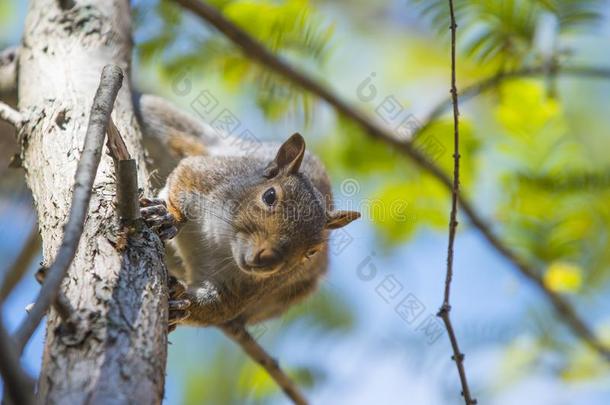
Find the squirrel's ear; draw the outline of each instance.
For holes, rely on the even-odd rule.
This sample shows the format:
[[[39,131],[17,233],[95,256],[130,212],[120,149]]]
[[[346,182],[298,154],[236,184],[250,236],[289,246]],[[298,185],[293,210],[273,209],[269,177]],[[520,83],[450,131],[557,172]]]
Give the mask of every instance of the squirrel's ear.
[[[360,218],[361,214],[356,211],[335,210],[328,213],[327,216],[326,229],[336,229],[341,228],[345,226],[355,220]]]
[[[303,137],[299,133],[295,133],[281,145],[274,160],[265,168],[264,175],[265,177],[270,178],[275,177],[280,172],[285,172],[291,174],[298,172],[305,152],[305,142]]]

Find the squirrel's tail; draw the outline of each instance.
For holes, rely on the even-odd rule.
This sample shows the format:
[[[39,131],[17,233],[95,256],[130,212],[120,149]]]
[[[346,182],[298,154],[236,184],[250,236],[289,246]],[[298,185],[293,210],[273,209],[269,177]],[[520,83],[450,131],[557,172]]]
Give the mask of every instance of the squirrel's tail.
[[[206,155],[206,148],[202,140],[194,136],[172,128],[167,135],[167,145],[171,153],[175,156],[181,158],[192,156],[199,156]]]

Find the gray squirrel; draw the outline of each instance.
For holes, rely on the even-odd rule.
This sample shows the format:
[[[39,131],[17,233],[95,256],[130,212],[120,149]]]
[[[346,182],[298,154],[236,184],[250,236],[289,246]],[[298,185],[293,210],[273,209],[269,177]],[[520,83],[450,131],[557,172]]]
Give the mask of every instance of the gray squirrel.
[[[357,211],[334,210],[330,182],[322,163],[306,150],[304,138],[297,132],[282,144],[264,143],[244,147],[244,141],[218,132],[201,123],[205,136],[191,137],[195,130],[185,127],[189,122],[186,118],[178,124],[163,122],[165,143],[175,156],[184,157],[170,173],[157,199],[141,199],[143,219],[165,239],[180,259],[181,266],[169,269],[174,279],[170,289],[170,331],[178,324],[205,326],[221,326],[231,322],[251,324],[277,316],[313,292],[327,270],[329,231],[342,227],[361,216]],[[154,115],[155,99],[147,99],[143,110]]]

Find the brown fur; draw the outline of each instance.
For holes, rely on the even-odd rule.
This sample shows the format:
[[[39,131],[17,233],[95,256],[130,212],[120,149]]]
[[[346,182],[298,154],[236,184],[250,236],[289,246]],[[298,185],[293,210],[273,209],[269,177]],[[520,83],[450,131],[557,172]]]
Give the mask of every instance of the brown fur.
[[[193,303],[190,309],[191,316],[184,323],[200,325],[218,325],[238,319],[251,324],[278,315],[313,292],[327,269],[329,229],[334,229],[345,225],[358,217],[358,213],[333,210],[331,190],[324,168],[316,158],[305,152],[305,144],[301,135],[295,134],[280,147],[265,144],[253,155],[211,154],[184,159],[168,178],[165,192],[169,210],[179,221],[181,228],[173,244],[184,265],[185,271],[177,275],[187,286],[187,295]],[[265,200],[264,195],[273,188],[274,198],[270,206]]]

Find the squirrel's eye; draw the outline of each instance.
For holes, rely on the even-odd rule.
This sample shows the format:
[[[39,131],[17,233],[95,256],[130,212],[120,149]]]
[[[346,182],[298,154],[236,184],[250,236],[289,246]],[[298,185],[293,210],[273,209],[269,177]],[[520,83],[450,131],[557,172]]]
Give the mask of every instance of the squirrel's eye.
[[[318,251],[318,249],[309,249],[311,250],[307,251],[306,256],[308,258],[310,258],[315,255]]]
[[[271,206],[276,202],[276,193],[275,188],[271,187],[263,193],[262,198],[263,201],[266,205]]]

